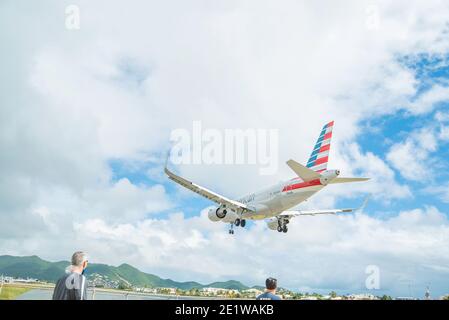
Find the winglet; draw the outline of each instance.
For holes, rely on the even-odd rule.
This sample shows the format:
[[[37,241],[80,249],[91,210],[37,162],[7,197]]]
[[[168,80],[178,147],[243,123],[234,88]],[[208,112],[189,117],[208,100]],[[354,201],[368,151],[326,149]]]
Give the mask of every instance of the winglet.
[[[171,150],[169,149],[167,152],[166,158],[165,160],[164,169],[167,169],[168,165],[168,162],[171,154]]]
[[[310,169],[291,159],[286,162],[286,163],[304,182],[316,179],[318,179],[322,176],[320,174]]]
[[[357,211],[362,212],[363,212],[363,211],[365,208],[371,195],[367,195],[364,200],[362,204],[358,209]]]

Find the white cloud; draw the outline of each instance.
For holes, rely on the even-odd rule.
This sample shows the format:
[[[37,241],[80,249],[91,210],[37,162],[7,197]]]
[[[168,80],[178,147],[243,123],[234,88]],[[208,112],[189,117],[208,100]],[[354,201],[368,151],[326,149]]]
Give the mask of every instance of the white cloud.
[[[439,139],[443,140],[444,141],[449,141],[449,126],[445,126],[441,127],[439,135]]]
[[[90,209],[96,217],[105,216],[111,219],[126,221],[134,221],[144,218],[146,214],[160,212],[173,207],[162,185],[157,185],[150,187],[144,185],[140,186],[134,185],[126,178],[118,181],[108,188],[96,190],[87,190],[83,196],[83,201],[92,207]]]
[[[418,181],[429,179],[434,171],[432,167],[433,160],[429,157],[437,148],[437,138],[433,128],[431,127],[425,127],[409,135],[404,142],[399,142],[391,146],[389,151],[387,154],[387,159],[400,174],[407,179]]]
[[[435,117],[434,117],[437,122],[439,128],[438,129],[438,134],[437,132],[438,138],[440,141],[444,143],[448,141],[449,141],[449,124],[448,126],[449,118],[449,112],[445,112],[439,111],[435,113]]]
[[[449,113],[445,112],[443,112],[439,111],[435,113],[435,118],[438,122],[442,123],[444,122],[448,122],[449,120]]]
[[[430,194],[437,195],[443,202],[448,203],[449,203],[449,184],[447,183],[440,185],[436,185],[430,186],[425,188],[424,191]]]
[[[64,3],[42,1],[24,9],[14,1],[1,1],[0,17],[5,26],[0,32],[8,42],[8,50],[2,53],[0,84],[6,94],[0,95],[0,146],[3,151],[0,160],[0,248],[1,252],[43,254],[58,261],[82,244],[103,261],[136,263],[144,268],[159,267],[161,274],[190,278],[194,274],[204,278],[204,265],[223,277],[247,274],[248,261],[265,266],[255,271],[257,282],[270,272],[277,272],[297,281],[294,285],[309,283],[311,287],[333,283],[332,275],[316,276],[313,269],[343,261],[336,253],[341,249],[336,243],[324,248],[322,244],[354,233],[365,222],[372,226],[381,223],[368,217],[324,219],[319,223],[329,223],[326,233],[316,226],[310,225],[315,234],[299,229],[301,233],[286,236],[307,255],[296,256],[285,251],[285,241],[274,240],[259,223],[248,233],[241,235],[242,243],[254,243],[255,235],[262,245],[273,247],[278,259],[289,263],[279,269],[269,266],[269,252],[252,253],[223,234],[223,226],[211,224],[203,217],[184,219],[180,214],[159,220],[147,219],[146,214],[168,209],[179,194],[170,199],[161,185],[148,187],[125,180],[113,181],[109,159],[138,160],[164,153],[172,128],[190,128],[193,120],[202,120],[206,126],[216,128],[280,128],[280,163],[291,158],[304,162],[323,123],[334,118],[336,124],[331,165],[373,178],[369,184],[353,186],[324,194],[320,205],[332,204],[337,196],[352,197],[362,192],[373,193],[381,200],[401,199],[410,195],[410,190],[396,181],[394,173],[379,155],[362,151],[354,142],[359,132],[359,121],[391,113],[403,108],[418,114],[429,111],[448,93],[445,88],[436,86],[413,103],[417,82],[414,72],[398,63],[397,57],[425,52],[431,55],[447,52],[449,41],[445,35],[449,10],[438,1],[378,1],[379,25],[375,29],[366,27],[368,1],[347,2],[345,6],[332,2],[318,4],[289,1],[280,6],[275,2],[252,3],[236,1],[208,4],[145,2],[129,4],[125,15],[121,4],[78,1],[82,21],[80,31],[66,31],[64,24]],[[282,163],[276,176],[258,176],[258,168],[250,166],[193,166],[180,168],[181,172],[198,182],[232,197],[293,175]],[[241,255],[241,259],[220,261],[212,250],[209,256],[197,256],[211,244],[226,256]],[[179,270],[175,256],[186,254],[187,269]],[[351,243],[342,241],[348,248],[348,263],[353,259]],[[148,169],[149,176],[160,179],[157,169]],[[338,270],[342,279],[355,280],[348,274]],[[293,274],[303,263],[307,266],[301,274]],[[430,153],[418,139],[413,144]],[[315,257],[315,249],[328,254]]]
[[[348,185],[343,188],[334,188],[337,195],[341,197],[349,194],[368,193],[374,196],[374,199],[388,202],[393,199],[403,199],[411,196],[411,192],[408,186],[396,182],[396,176],[394,171],[378,156],[370,152],[363,153],[357,144],[354,143],[342,146],[339,151],[342,155],[343,162],[338,167],[342,169],[342,176],[361,176],[371,178],[367,183],[356,183]],[[388,189],[384,187],[388,185]]]
[[[441,270],[432,274],[416,274],[413,270],[423,268],[428,265],[445,267],[449,262],[449,222],[446,216],[433,207],[403,212],[395,217],[383,221],[363,214],[322,217],[304,217],[295,219],[291,222],[289,234],[281,234],[268,230],[262,221],[245,230],[237,229],[234,237],[227,234],[225,224],[208,222],[205,209],[200,217],[184,218],[181,213],[172,215],[166,220],[149,219],[135,224],[110,224],[98,219],[89,220],[75,225],[79,241],[89,247],[89,243],[109,247],[127,257],[128,261],[148,271],[158,270],[165,276],[176,274],[181,280],[196,279],[204,282],[235,278],[251,284],[260,284],[269,275],[278,276],[280,281],[294,288],[305,286],[317,289],[326,289],[329,281],[338,285],[339,290],[364,290],[365,268],[369,263],[380,266],[382,289],[401,293],[408,289],[398,281],[398,277],[414,278],[416,284],[424,284],[431,279],[444,278],[448,273]],[[122,255],[111,256],[106,252],[94,250],[89,253],[98,260],[117,264],[121,262]],[[408,266],[416,269],[403,268],[405,261]],[[445,289],[435,284],[436,290]]]
[[[439,85],[435,85],[429,90],[422,94],[417,100],[409,104],[408,110],[415,114],[420,114],[428,112],[433,110],[438,103],[447,102],[449,99],[449,87]]]
[[[28,184],[10,184],[12,197],[7,201],[5,200],[0,208],[0,242],[10,239],[27,239],[30,234],[40,237],[57,235],[63,236],[72,229],[73,221],[88,219],[95,217],[110,222],[132,222],[143,219],[152,214],[161,212],[174,207],[162,185],[155,185],[151,187],[134,185],[125,178],[110,184],[91,187],[79,193],[74,193],[70,188],[40,185],[34,186]]]

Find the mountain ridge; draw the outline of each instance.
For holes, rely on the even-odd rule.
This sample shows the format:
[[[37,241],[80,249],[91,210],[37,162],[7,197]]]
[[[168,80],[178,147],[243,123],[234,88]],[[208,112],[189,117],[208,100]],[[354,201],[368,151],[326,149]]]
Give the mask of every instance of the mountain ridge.
[[[236,280],[220,281],[204,284],[194,281],[179,282],[168,278],[164,279],[154,274],[143,272],[131,265],[123,263],[118,266],[112,266],[100,263],[89,263],[87,275],[88,280],[93,280],[98,278],[107,279],[112,283],[123,283],[138,287],[148,287],[153,288],[157,287],[176,288],[184,290],[199,289],[209,287],[242,290],[251,288]],[[44,260],[36,255],[24,256],[0,255],[0,274],[20,278],[33,278],[44,281],[55,283],[59,277],[63,275],[66,267],[70,264],[68,261],[62,261],[52,262]]]

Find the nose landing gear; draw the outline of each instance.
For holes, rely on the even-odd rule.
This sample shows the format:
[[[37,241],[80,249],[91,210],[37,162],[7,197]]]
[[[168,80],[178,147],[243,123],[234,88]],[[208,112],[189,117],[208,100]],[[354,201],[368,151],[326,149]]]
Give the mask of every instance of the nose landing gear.
[[[230,223],[229,235],[230,234],[234,234],[234,228],[233,230],[234,224],[235,223]]]

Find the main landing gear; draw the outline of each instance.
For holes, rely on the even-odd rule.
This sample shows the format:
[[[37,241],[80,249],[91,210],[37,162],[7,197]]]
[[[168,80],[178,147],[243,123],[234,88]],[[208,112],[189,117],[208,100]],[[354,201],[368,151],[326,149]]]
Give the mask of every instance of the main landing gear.
[[[234,223],[237,226],[245,227],[246,223],[246,220],[244,219],[236,219]]]
[[[244,219],[237,219],[232,223],[231,222],[230,227],[229,234],[234,234],[234,228],[233,230],[234,224],[237,228],[239,226],[241,227],[245,227],[246,223],[246,220]]]
[[[289,222],[289,220],[287,219],[280,219],[278,220],[278,224],[277,231],[280,232],[286,233],[288,232],[288,228],[287,225]]]

